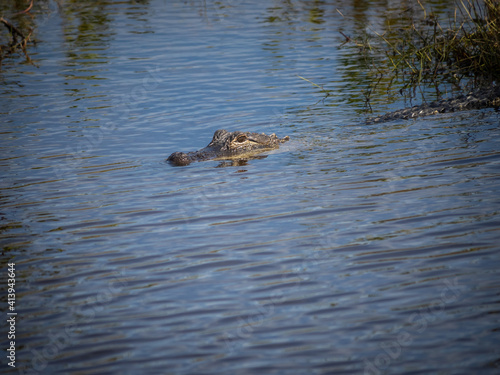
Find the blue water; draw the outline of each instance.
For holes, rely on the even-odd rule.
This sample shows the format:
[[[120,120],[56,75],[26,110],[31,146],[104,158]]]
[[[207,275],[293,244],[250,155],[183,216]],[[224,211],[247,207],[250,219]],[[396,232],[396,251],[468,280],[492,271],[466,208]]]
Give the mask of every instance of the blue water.
[[[500,367],[499,330],[500,131],[498,111],[487,109],[367,125],[363,91],[370,85],[355,48],[344,45],[339,30],[383,24],[384,4],[373,0],[366,6],[301,1],[266,3],[236,2],[177,2],[154,0],[147,2],[50,1],[34,4],[36,45],[28,49],[32,65],[21,56],[3,60],[1,78],[0,237],[4,275],[9,261],[16,264],[16,368],[11,370],[4,355],[1,370],[31,374],[430,374],[497,374]],[[206,146],[217,128],[289,135],[291,140],[262,158],[223,168],[220,161],[207,161],[174,168],[164,160],[173,151],[192,151]],[[380,96],[371,99],[373,109],[380,113],[406,104]],[[8,349],[5,319],[1,349]]]

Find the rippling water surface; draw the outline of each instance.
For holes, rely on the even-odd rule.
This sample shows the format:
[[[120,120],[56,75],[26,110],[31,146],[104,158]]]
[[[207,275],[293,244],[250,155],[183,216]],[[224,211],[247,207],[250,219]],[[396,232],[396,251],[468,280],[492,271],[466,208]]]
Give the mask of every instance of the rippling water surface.
[[[38,4],[36,46],[30,52],[33,65],[4,60],[1,75],[1,231],[3,275],[9,262],[16,262],[16,372],[35,374],[257,374],[493,374],[499,372],[500,230],[500,115],[494,110],[471,111],[367,126],[355,49],[339,48],[344,39],[338,30],[348,26],[350,19],[375,25],[386,9],[375,0],[367,8],[303,1],[270,3],[145,1],[67,1]],[[201,162],[174,168],[163,161],[171,152],[194,150],[206,146],[217,128],[290,135],[291,141],[262,158],[223,168],[220,161]],[[380,112],[390,107],[379,97],[371,104]],[[299,75],[332,91],[329,97]],[[7,332],[2,329],[2,351],[8,348]],[[1,371],[9,369],[4,354]]]

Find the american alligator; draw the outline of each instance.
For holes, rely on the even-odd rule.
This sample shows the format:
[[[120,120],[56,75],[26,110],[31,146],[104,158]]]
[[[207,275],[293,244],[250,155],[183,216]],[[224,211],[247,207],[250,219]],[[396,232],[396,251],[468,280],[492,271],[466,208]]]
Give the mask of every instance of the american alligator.
[[[440,113],[451,112],[466,110],[500,106],[500,85],[492,87],[480,89],[470,92],[465,95],[461,95],[455,98],[439,100],[428,104],[407,108],[384,114],[384,115],[368,119],[367,123],[374,123],[383,122],[401,119],[408,119]]]
[[[197,151],[185,153],[181,152],[174,152],[166,159],[175,166],[184,166],[196,161],[200,161],[212,159],[224,160],[225,159],[244,158],[250,154],[256,153],[278,148],[280,144],[289,140],[288,135],[283,138],[278,138],[275,134],[267,135],[263,133],[245,132],[236,131],[232,133],[222,129],[215,131],[212,141],[204,148]]]

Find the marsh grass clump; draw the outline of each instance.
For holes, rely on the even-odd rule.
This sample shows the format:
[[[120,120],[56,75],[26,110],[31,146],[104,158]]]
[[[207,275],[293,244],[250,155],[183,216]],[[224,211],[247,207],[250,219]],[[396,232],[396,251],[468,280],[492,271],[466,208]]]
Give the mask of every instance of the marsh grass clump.
[[[27,45],[31,40],[33,29],[30,25],[33,21],[23,16],[30,15],[29,11],[33,8],[34,0],[31,0],[28,6],[24,9],[20,11],[16,10],[17,2],[6,2],[0,4],[0,69],[4,58],[16,55],[22,51],[26,58],[26,61],[30,62],[31,61],[27,51]],[[16,19],[19,22],[14,22],[12,18]]]
[[[2,17],[0,17],[0,24],[3,24],[10,34],[11,40],[6,43],[0,44],[0,64],[4,57],[11,55],[20,50],[24,52],[27,60],[29,61],[29,57],[26,50],[27,43],[31,35],[31,31],[27,35],[22,31],[10,22]]]
[[[370,90],[379,85],[386,85],[388,90],[396,82],[401,93],[407,98],[414,98],[419,90],[425,100],[424,94],[429,88],[435,90],[438,97],[450,88],[464,90],[473,90],[498,85],[500,81],[500,0],[458,0],[455,4],[455,9],[444,14],[435,12],[429,11],[418,0],[419,9],[407,9],[401,13],[400,23],[388,27],[383,34],[377,33],[375,38],[365,37],[362,42],[356,41],[366,56],[373,75],[380,78],[374,81]]]

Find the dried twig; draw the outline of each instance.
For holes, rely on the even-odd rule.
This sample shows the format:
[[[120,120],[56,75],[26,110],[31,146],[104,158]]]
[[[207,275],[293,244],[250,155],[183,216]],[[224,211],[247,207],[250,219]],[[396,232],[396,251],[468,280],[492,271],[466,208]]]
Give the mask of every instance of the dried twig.
[[[18,48],[22,49],[26,57],[26,59],[29,63],[31,60],[26,50],[27,42],[31,35],[31,30],[27,36],[26,36],[16,27],[10,22],[4,18],[0,16],[0,23],[4,24],[4,26],[8,29],[12,36],[12,41],[10,45],[10,52],[7,52],[7,54],[11,53]],[[0,51],[0,63],[4,56],[3,53],[3,46],[1,46]],[[21,40],[18,42],[16,36],[19,36]]]
[[[33,6],[34,2],[34,0],[31,0],[30,4],[27,9],[26,9],[23,11],[13,14],[13,15],[17,15],[27,13],[30,11]]]
[[[11,23],[2,17],[0,17],[0,22],[4,24],[6,26],[13,36],[14,40],[15,38],[15,34],[19,35],[22,39],[26,39],[22,32]]]

